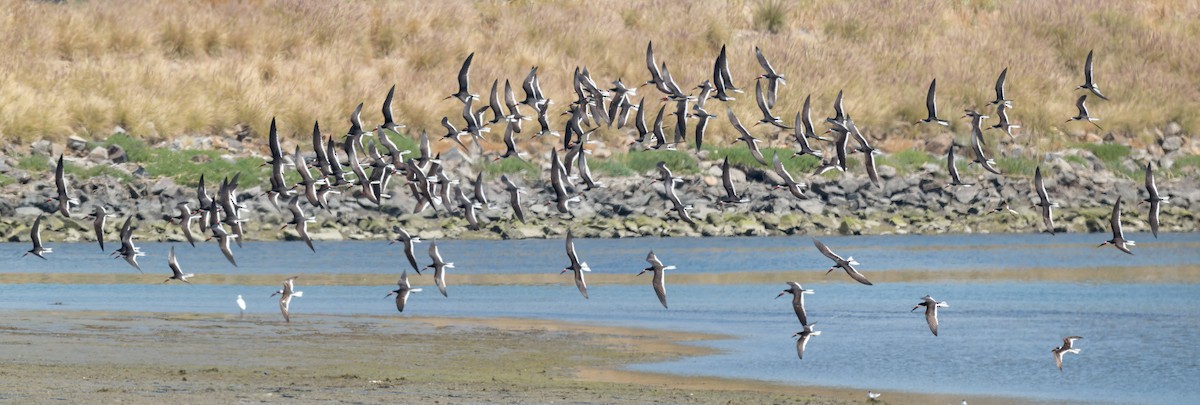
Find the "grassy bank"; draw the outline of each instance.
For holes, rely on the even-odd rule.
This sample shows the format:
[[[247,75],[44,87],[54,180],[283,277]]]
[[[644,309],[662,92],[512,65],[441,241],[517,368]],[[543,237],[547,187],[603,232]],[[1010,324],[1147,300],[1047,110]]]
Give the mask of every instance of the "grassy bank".
[[[1000,70],[1009,66],[1008,91],[1016,106],[1009,114],[1027,132],[1058,140],[1047,147],[1071,141],[1069,134],[1089,130],[1080,124],[1062,124],[1075,110],[1073,104],[1085,54],[1095,48],[1097,79],[1112,102],[1092,101],[1091,108],[1108,130],[1145,137],[1145,130],[1177,121],[1189,133],[1200,131],[1200,88],[1199,3],[1171,0],[1107,3],[1079,0],[1056,2],[949,1],[868,3],[748,1],[693,3],[599,0],[595,2],[525,1],[503,2],[453,0],[434,6],[411,0],[392,2],[185,1],[137,2],[128,0],[55,2],[0,0],[0,51],[11,56],[0,61],[0,133],[6,140],[61,139],[74,133],[93,139],[120,125],[137,137],[166,138],[188,133],[264,133],[272,115],[280,118],[281,129],[294,139],[306,137],[314,119],[339,134],[352,107],[365,100],[364,120],[370,125],[380,121],[378,106],[390,85],[398,83],[395,110],[402,122],[437,133],[441,116],[459,117],[460,106],[440,99],[452,92],[454,74],[465,55],[475,51],[472,90],[485,96],[493,79],[520,81],[531,66],[539,66],[543,88],[559,109],[569,97],[570,73],[576,65],[587,66],[601,85],[619,77],[634,85],[647,79],[643,53],[647,42],[654,39],[658,60],[667,64],[683,88],[710,77],[712,61],[722,44],[728,44],[735,84],[751,90],[733,105],[744,120],[754,115],[752,80],[759,72],[752,49],[759,45],[789,81],[782,89],[776,111],[788,120],[809,93],[814,96],[815,117],[823,117],[838,89],[846,90],[846,107],[866,130],[895,139],[915,139],[935,130],[909,124],[923,116],[923,96],[930,79],[939,79],[939,101],[947,117],[990,100],[992,84]],[[653,90],[645,88],[649,108],[657,108]],[[729,133],[723,118],[709,129]],[[958,120],[953,126],[962,134],[968,123]],[[615,131],[602,131],[600,137],[619,137]],[[904,149],[885,142],[887,150]]]

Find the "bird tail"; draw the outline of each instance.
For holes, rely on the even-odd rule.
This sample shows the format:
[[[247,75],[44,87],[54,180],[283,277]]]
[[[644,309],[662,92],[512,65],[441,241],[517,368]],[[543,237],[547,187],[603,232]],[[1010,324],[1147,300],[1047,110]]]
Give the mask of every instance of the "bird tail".
[[[420,288],[414,288],[416,289],[411,289],[408,291],[413,292],[420,292],[424,291]]]
[[[852,256],[846,259],[849,264],[854,265],[859,265],[859,261],[858,263]]]
[[[295,291],[292,295],[295,297],[303,297],[303,291]]]
[[[454,263],[450,262],[451,263],[445,263],[444,266],[446,268],[455,268]]]
[[[667,270],[672,270],[676,269],[676,266],[672,265],[668,265],[670,266],[666,266],[662,269]]]
[[[582,262],[581,264],[580,262],[581,270],[583,271],[590,272],[591,270],[589,266],[586,262]]]

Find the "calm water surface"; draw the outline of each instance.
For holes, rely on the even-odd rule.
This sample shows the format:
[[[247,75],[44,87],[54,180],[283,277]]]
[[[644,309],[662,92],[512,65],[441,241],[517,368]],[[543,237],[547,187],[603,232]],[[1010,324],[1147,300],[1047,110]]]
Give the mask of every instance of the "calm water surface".
[[[1191,403],[1190,387],[1200,380],[1200,350],[1193,342],[1200,334],[1200,284],[1083,284],[1033,281],[890,283],[867,286],[853,284],[844,276],[806,285],[818,292],[807,297],[809,317],[824,334],[812,338],[804,360],[796,359],[792,334],[800,330],[787,298],[773,299],[786,284],[672,285],[668,274],[669,311],[662,308],[648,285],[604,285],[591,287],[592,300],[584,300],[565,275],[561,286],[456,286],[451,273],[448,300],[431,288],[410,298],[408,311],[419,316],[519,317],[724,334],[733,338],[696,343],[723,350],[720,354],[663,363],[633,365],[636,370],[766,380],[792,384],[841,386],[882,391],[913,391],[1012,396],[1053,401],[1168,403]],[[1200,266],[1200,234],[1129,235],[1140,242],[1135,257],[1093,247],[1108,235],[1004,235],[821,237],[833,250],[863,262],[862,271],[874,273],[910,269],[1000,271],[1033,268]],[[712,273],[775,270],[821,271],[828,266],[807,237],[751,238],[577,240],[579,254],[599,273],[635,273],[650,247],[681,273]],[[231,312],[235,295],[244,294],[254,317],[279,316],[276,301],[268,297],[275,287],[223,285],[86,285],[22,284],[0,286],[0,310],[106,310],[184,312]],[[381,242],[317,243],[318,256],[295,243],[250,243],[235,252],[242,267],[230,267],[212,244],[192,248],[178,243],[176,249],[188,272],[233,274],[396,273],[403,258],[397,247]],[[512,274],[557,272],[566,262],[561,241],[439,241],[444,257],[459,266],[451,272]],[[19,257],[26,244],[0,244],[0,263],[7,272],[109,273],[134,271],[122,261],[109,259],[93,244],[54,244],[50,262]],[[397,315],[391,301],[382,298],[392,287],[303,286],[306,295],[293,301],[293,313],[302,320],[305,313]],[[908,312],[926,293],[951,304],[941,312],[940,337],[931,336],[920,311]],[[1069,334],[1082,335],[1080,355],[1067,355],[1064,373],[1055,369],[1050,350]],[[165,245],[144,242],[143,267],[149,272],[165,272]]]

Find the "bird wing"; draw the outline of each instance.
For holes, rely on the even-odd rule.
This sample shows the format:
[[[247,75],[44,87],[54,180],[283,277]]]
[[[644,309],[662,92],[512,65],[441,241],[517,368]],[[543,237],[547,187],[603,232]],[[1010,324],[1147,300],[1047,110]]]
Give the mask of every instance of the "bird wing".
[[[926,307],[925,313],[925,317],[930,329],[934,336],[938,336],[938,322],[937,307],[936,302],[934,303],[925,305]]]
[[[1079,117],[1083,117],[1085,118],[1089,116],[1085,103],[1087,96],[1086,94],[1080,96],[1077,100],[1076,105],[1079,113]]]
[[[727,108],[727,116],[731,124],[740,135],[740,140],[747,140],[748,143],[752,141],[754,138],[740,122],[734,113],[732,108]]]
[[[587,299],[589,298],[587,288],[586,282],[584,278],[584,272],[581,270],[574,270],[574,277],[577,287],[583,296]]]
[[[1121,225],[1121,214],[1120,210],[1121,202],[1121,197],[1119,196],[1113,207],[1112,214],[1110,218],[1110,225],[1113,235],[1114,240],[1117,241],[1123,240],[1123,233]]]
[[[937,115],[936,104],[936,79],[933,79],[930,85],[928,90],[926,104],[928,116],[928,119],[932,121],[936,119]]]
[[[996,95],[996,99],[1002,106],[1004,103],[1004,89],[1008,67],[1003,69],[996,82],[995,89]]]
[[[799,338],[796,343],[796,348],[799,359],[803,359],[803,355],[807,344],[811,334],[801,333]]]
[[[843,104],[843,90],[839,90],[838,94],[833,105],[834,111],[835,109],[835,114],[836,118],[841,119],[845,117],[844,113]]]
[[[656,256],[652,250],[648,255],[646,259],[647,262],[650,263],[651,267],[655,269],[660,269],[664,267],[663,263]]]
[[[774,168],[775,172],[783,179],[785,184],[790,185],[795,183],[793,178],[783,165],[781,161],[778,157],[776,152],[773,156],[772,161]]]
[[[667,300],[665,288],[665,271],[661,267],[655,269],[652,282],[653,288],[661,304],[667,309]],[[659,266],[661,266],[660,262]]]
[[[40,224],[42,219],[42,215],[40,215],[36,218],[30,233],[32,243],[35,249],[34,250],[41,249],[42,245],[40,234],[41,229]]]
[[[770,108],[767,104],[767,101],[762,90],[761,81],[755,81],[756,102],[758,107],[763,114],[765,119],[771,119],[774,117],[771,113]]]
[[[474,54],[473,52],[464,60],[457,77],[460,93],[466,94],[469,93],[469,76],[471,64],[473,59]]]
[[[868,285],[873,285],[867,278],[856,270],[852,265],[847,264],[843,266],[843,267],[848,275],[853,279],[863,284]]]
[[[573,237],[572,232],[568,229],[565,246],[566,246],[566,252],[571,263],[573,267],[577,267],[580,262],[579,262],[573,241]]]
[[[275,160],[283,158],[283,153],[280,144],[279,137],[277,132],[276,121],[273,116],[270,126],[268,140],[269,147],[272,159]]]
[[[174,251],[174,246],[172,246],[169,251],[168,256],[168,264],[174,276],[178,278],[182,275],[182,272],[177,261]]]
[[[840,263],[845,260],[830,250],[827,246],[818,240],[813,239],[814,244],[823,255],[830,259]]]
[[[956,145],[952,142],[948,147],[947,158],[947,168],[953,184],[960,184],[961,180],[956,166],[954,162],[954,149]]]
[[[1084,67],[1084,71],[1085,85],[1089,85],[1093,84],[1093,60],[1094,50],[1089,50]]]
[[[646,51],[646,61],[647,67],[651,75],[651,81],[657,83],[662,81],[662,77],[657,65],[653,54],[652,41],[648,43]]]
[[[756,58],[761,67],[766,71],[767,75],[772,76],[777,76],[776,72],[771,65],[764,55],[759,47],[755,47]]]
[[[1157,234],[1159,226],[1159,221],[1160,201],[1154,199],[1149,202],[1149,216],[1148,220],[1151,228],[1152,233],[1157,239]]]
[[[806,311],[804,305],[802,289],[797,284],[789,282],[789,284],[794,284],[793,293],[793,309],[799,320],[802,325],[808,325]]]
[[[282,314],[285,319],[285,322],[290,322],[289,307],[291,296],[290,294],[287,294],[280,297],[279,306]]]
[[[1158,190],[1157,189],[1152,167],[1152,162],[1148,162],[1145,171],[1145,187],[1149,195],[1148,199],[1152,202],[1156,202],[1159,198]]]
[[[1047,228],[1047,231],[1053,235],[1054,233],[1054,225],[1052,217],[1052,209],[1051,205],[1047,204],[1042,206],[1042,211],[1043,221]]]
[[[237,267],[237,264],[233,256],[230,246],[229,240],[231,236],[224,235],[218,239],[220,249],[224,255],[230,263]]]
[[[63,155],[60,154],[55,171],[55,180],[57,193],[60,198],[65,198],[67,194],[67,188],[65,176],[64,174],[65,170]],[[60,204],[68,204],[68,201],[60,201]]]
[[[392,104],[395,88],[394,84],[390,89],[386,96],[382,106],[382,113],[384,120],[385,125],[395,123],[392,114]]]
[[[1043,180],[1039,165],[1035,170],[1034,182],[1036,191],[1042,204],[1047,205],[1049,204],[1049,199],[1047,193],[1045,189]]]
[[[1053,351],[1054,360],[1057,367],[1060,371],[1063,369],[1062,364],[1063,366],[1063,361],[1062,357],[1064,352],[1061,350],[1057,349]]]
[[[364,103],[360,103],[353,112],[350,117],[351,126],[350,133],[356,134],[362,132],[361,111]]]
[[[730,172],[729,168],[728,157],[726,157],[723,162],[722,167],[722,184],[728,197],[735,200],[738,198],[735,187],[732,181]]]
[[[865,168],[868,174],[871,181],[878,187],[882,187],[879,178],[876,167],[874,155],[870,152],[866,152],[864,160]]]

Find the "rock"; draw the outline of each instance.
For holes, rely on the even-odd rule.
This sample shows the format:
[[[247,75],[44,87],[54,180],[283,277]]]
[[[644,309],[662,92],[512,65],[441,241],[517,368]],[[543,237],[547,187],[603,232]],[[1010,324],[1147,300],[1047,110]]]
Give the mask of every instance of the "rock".
[[[40,140],[32,143],[31,148],[32,153],[39,154],[46,156],[50,156],[53,151],[51,142],[47,140]]]
[[[824,214],[825,210],[825,204],[819,200],[815,199],[806,199],[808,200],[803,200],[798,203],[800,210],[806,214],[816,216]]]
[[[1165,152],[1169,153],[1178,150],[1183,147],[1184,141],[1182,137],[1178,136],[1169,136],[1162,141],[1162,148]]]
[[[107,150],[107,156],[110,161],[117,164],[124,163],[128,161],[125,150],[120,145],[112,144]]]
[[[17,207],[14,212],[15,215],[21,217],[35,217],[45,212],[41,209],[36,207],[26,206],[22,207]]]
[[[315,241],[338,241],[345,240],[343,236],[337,229],[331,228],[312,229],[310,226],[309,233],[310,238]],[[294,233],[292,227],[287,229],[290,230]],[[298,240],[298,235],[294,235],[297,239],[294,240]],[[285,236],[287,235],[285,230]]]
[[[1179,123],[1175,122],[1170,122],[1166,128],[1166,134],[1171,135],[1179,135],[1183,133],[1183,127]]]
[[[108,158],[108,153],[106,149],[98,146],[94,148],[89,152],[87,156],[87,160],[94,163],[101,163],[105,162]]]
[[[882,165],[877,167],[877,171],[879,175],[883,179],[890,179],[894,177],[897,173],[897,171],[894,167]]]
[[[87,141],[77,136],[73,135],[68,138],[67,145],[71,150],[76,151],[83,151],[87,146]]]

